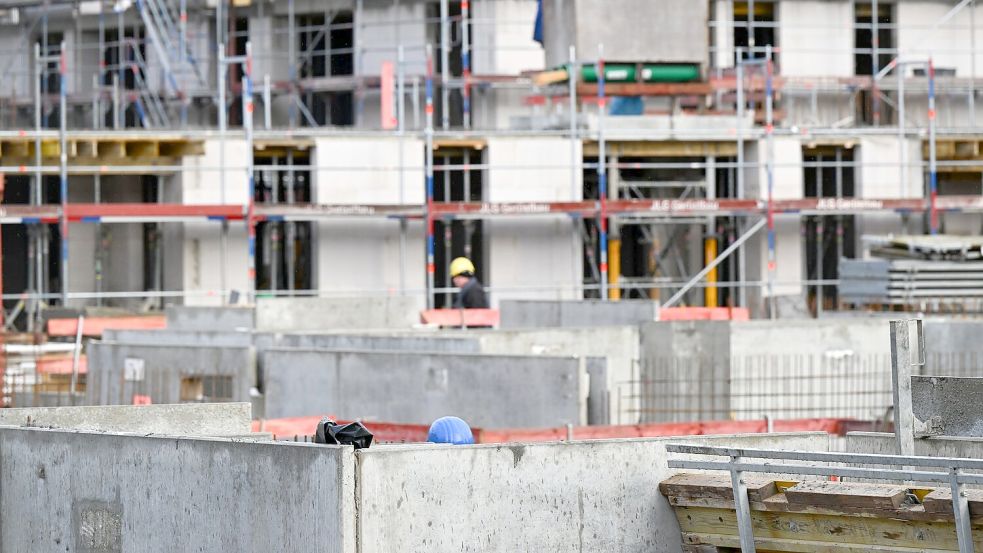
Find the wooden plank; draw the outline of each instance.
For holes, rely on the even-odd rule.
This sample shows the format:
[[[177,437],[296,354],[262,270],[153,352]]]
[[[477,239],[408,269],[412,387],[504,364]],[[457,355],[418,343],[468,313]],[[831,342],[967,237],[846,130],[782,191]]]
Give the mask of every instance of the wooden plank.
[[[127,157],[134,158],[134,157],[143,158],[156,158],[160,156],[159,142],[155,141],[129,141],[125,143],[125,150]]]
[[[952,516],[953,512],[951,488],[939,488],[934,490],[924,497],[923,502],[924,510],[928,513],[942,514]],[[983,490],[977,489],[967,489],[966,492],[971,516],[983,516]]]
[[[618,155],[624,157],[694,157],[717,156],[735,156],[737,152],[736,142],[726,141],[611,141],[606,144],[607,155]],[[583,147],[583,156],[598,156],[598,144],[594,141],[585,141]]]
[[[917,547],[913,548],[892,546],[855,545],[847,543],[838,543],[834,544],[811,542],[806,540],[780,539],[756,536],[755,540],[756,548],[759,553],[925,553],[944,553],[952,550]],[[684,534],[682,539],[709,542],[698,546],[704,547],[713,546],[717,551],[740,552],[740,545],[738,536],[719,535]],[[697,545],[688,545],[692,547]]]
[[[722,474],[694,474],[686,473],[676,475],[667,480],[660,483],[660,492],[668,498],[673,505],[684,504],[695,501],[704,500],[721,500],[733,506],[733,491],[730,476]],[[759,502],[780,492],[774,478],[755,477],[750,475],[745,477],[749,500],[753,502]]]
[[[806,505],[822,507],[849,507],[883,509],[896,509],[901,505],[907,494],[907,488],[900,485],[814,481],[808,481],[799,483],[785,492],[785,497],[790,505]]]
[[[97,151],[98,157],[110,160],[124,158],[126,157],[126,150],[125,145],[122,141],[116,140],[101,140],[97,142]]]
[[[752,511],[752,522],[756,538],[797,541],[811,544],[807,547],[795,549],[777,549],[781,551],[833,551],[829,545],[848,546],[843,551],[859,551],[858,546],[868,549],[879,546],[884,551],[958,551],[958,546],[953,523],[901,520],[889,518],[787,512],[783,513]],[[721,509],[698,507],[676,507],[676,514],[682,532],[689,534],[727,536],[738,536],[736,514],[732,509]],[[977,550],[983,550],[983,528],[978,526],[974,534]],[[716,541],[707,543],[728,546],[726,542]]]
[[[25,140],[15,140],[11,141],[3,141],[3,157],[10,157],[25,158],[29,156],[32,149],[29,142]]]
[[[159,142],[159,156],[172,157],[197,156],[204,155],[205,151],[204,142],[197,140],[193,141],[185,140],[167,140]]]
[[[76,153],[77,157],[88,158],[94,158],[98,157],[98,143],[94,140],[85,140],[77,139],[72,141],[76,144]]]
[[[688,95],[705,96],[713,93],[713,86],[708,82],[692,82],[688,83],[605,83],[605,93],[609,96],[681,96]],[[581,83],[577,85],[578,95],[582,97],[597,96],[598,92],[598,85],[594,83]]]

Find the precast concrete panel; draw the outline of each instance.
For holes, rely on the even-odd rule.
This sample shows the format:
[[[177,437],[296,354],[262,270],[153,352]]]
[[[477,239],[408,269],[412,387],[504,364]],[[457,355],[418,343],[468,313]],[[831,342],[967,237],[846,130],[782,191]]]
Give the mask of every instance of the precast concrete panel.
[[[70,551],[78,553],[160,553],[176,551],[216,553],[229,551],[264,553],[275,551],[334,553],[355,553],[354,456],[351,448],[280,442],[259,443],[214,439],[172,438],[5,427],[0,429],[0,485],[4,491],[0,496],[0,548],[4,551]]]
[[[427,425],[439,417],[452,414],[461,417],[474,426],[488,428],[545,427],[585,423],[587,390],[581,390],[584,369],[580,358],[500,356],[397,352],[356,352],[286,349],[270,349],[263,353],[265,412],[267,418],[277,418],[329,414],[345,419],[381,420]]]

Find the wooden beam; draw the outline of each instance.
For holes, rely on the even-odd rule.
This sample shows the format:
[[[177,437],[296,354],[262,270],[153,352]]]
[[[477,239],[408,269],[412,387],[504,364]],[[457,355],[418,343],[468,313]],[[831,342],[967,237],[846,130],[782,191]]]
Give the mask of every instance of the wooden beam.
[[[97,153],[98,157],[108,162],[126,157],[126,148],[124,142],[117,140],[99,140],[97,143]]]
[[[605,93],[609,96],[665,96],[708,95],[713,92],[713,86],[708,82],[695,82],[693,83],[605,83]],[[579,83],[577,87],[577,92],[581,97],[598,95],[598,86],[594,83]]]
[[[3,141],[2,151],[3,149],[3,157],[15,157],[26,158],[30,156],[32,149],[29,141],[23,140],[14,140],[12,141]]]
[[[484,149],[487,145],[487,142],[483,139],[464,139],[443,138],[434,140],[434,149],[455,148],[463,149],[480,150]]]
[[[164,140],[159,143],[159,155],[163,157],[174,157],[197,156],[204,155],[205,151],[204,141],[194,140],[195,141],[185,140]]]
[[[125,144],[125,150],[127,157],[134,158],[155,158],[160,157],[160,143],[156,141],[127,141]]]
[[[717,156],[737,156],[737,147],[735,142],[707,141],[612,141],[607,143],[606,148],[608,155],[617,155],[623,157],[694,157]],[[597,156],[599,151],[596,141],[585,141],[583,147],[583,156]]]

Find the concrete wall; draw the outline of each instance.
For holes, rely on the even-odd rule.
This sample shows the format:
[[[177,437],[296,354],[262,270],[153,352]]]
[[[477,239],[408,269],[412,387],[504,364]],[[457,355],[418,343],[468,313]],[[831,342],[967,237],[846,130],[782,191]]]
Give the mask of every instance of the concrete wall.
[[[960,458],[983,459],[983,441],[979,438],[933,437],[914,440],[915,454],[919,456]],[[846,438],[846,451],[851,453],[897,455],[898,451],[894,434],[866,432],[850,432]]]
[[[187,331],[224,332],[235,332],[252,329],[255,324],[254,309],[247,307],[206,307],[168,306],[166,310],[167,330]]]
[[[102,339],[107,342],[168,345],[233,346],[238,347],[248,346],[253,343],[253,336],[251,332],[188,330],[110,330],[104,331]]]
[[[518,216],[514,218],[484,221],[484,230],[487,247],[487,285],[502,290],[491,293],[491,304],[496,307],[502,299],[529,299],[533,298],[568,299],[578,297],[582,271],[581,242],[579,235],[573,232],[571,219],[565,215],[547,216]],[[493,168],[486,170],[485,202],[528,202],[573,201],[582,199],[582,176],[579,172],[572,183],[570,177],[570,144],[568,140],[556,138],[489,138],[486,162]],[[547,168],[534,168],[545,164]]]
[[[477,75],[517,75],[529,70],[540,70],[544,68],[544,48],[532,39],[532,28],[536,17],[537,7],[537,0],[498,0],[493,2],[476,2],[472,4],[473,73]]]
[[[283,348],[387,351],[445,352],[450,353],[482,353],[481,342],[475,337],[453,337],[435,334],[388,336],[331,334],[284,334],[282,335],[264,335],[274,338],[277,346]],[[257,336],[257,347],[262,340]]]
[[[258,298],[256,305],[256,327],[258,331],[273,332],[408,328],[419,322],[419,313],[422,308],[423,297],[397,296],[386,296],[375,298]]]
[[[774,434],[765,436],[690,437],[539,444],[519,444],[464,447],[420,446],[382,447],[357,451],[360,552],[365,553],[386,552],[416,547],[437,553],[467,551],[608,551],[662,553],[681,553],[681,534],[672,508],[658,490],[658,484],[678,471],[667,469],[666,443],[696,443],[712,445],[822,451],[828,450],[827,434]]]
[[[405,243],[406,252],[405,261],[401,266],[400,226],[396,220],[361,220],[353,219],[323,221],[316,224],[315,281],[317,289],[335,292],[361,292],[391,293],[400,289],[401,283],[409,289],[423,289],[425,276],[424,255],[415,255],[424,249],[423,226],[410,222]],[[413,138],[399,140],[395,138],[322,137],[316,139],[311,162],[319,168],[313,175],[313,199],[320,204],[420,204],[424,202],[423,145],[421,140]],[[402,182],[399,169],[400,147],[403,157]]]
[[[925,198],[923,171],[919,165],[922,161],[921,140],[907,139],[901,147],[896,137],[882,136],[884,137],[864,137],[859,140],[858,160],[859,170],[857,174],[857,196],[864,198]],[[904,155],[908,167],[906,183],[902,182],[901,162]],[[900,150],[903,146],[905,153]]]
[[[166,405],[61,407],[39,408],[12,408],[0,410],[0,426],[24,426],[40,428],[51,428],[106,432],[122,432],[192,436],[220,436],[245,435],[251,432],[251,417],[249,403],[223,403],[219,404],[174,404]]]
[[[228,440],[150,437],[42,429],[0,428],[0,455],[3,459],[0,531],[0,550],[11,551],[133,552],[188,551],[215,553],[233,550],[256,553],[274,551],[350,553],[355,552],[354,457],[351,448],[288,443],[245,443]]]
[[[603,382],[596,382],[593,374],[590,381],[592,399],[607,407],[607,411],[602,414],[596,411],[590,421],[595,424],[624,424],[637,422],[637,389],[639,354],[639,332],[636,326],[613,326],[608,327],[506,330],[477,333],[469,330],[468,335],[475,336],[480,342],[481,352],[488,354],[539,355],[555,356],[560,355],[592,356],[605,358]]]
[[[354,352],[273,349],[263,352],[265,416],[269,418],[330,414],[345,419],[362,419],[428,424],[440,416],[454,414],[479,427],[543,427],[586,422],[586,383],[581,376],[584,369],[580,359],[571,357],[559,358],[391,352]]]
[[[697,63],[705,67],[708,62],[709,31],[708,27],[709,3],[689,0],[663,0],[656,2],[645,0],[620,0],[614,10],[608,0],[546,0],[543,4],[544,9],[543,28],[546,53],[546,64],[550,67],[566,63],[569,45],[576,46],[579,59],[595,59],[600,44],[604,45],[605,60],[629,62]],[[672,21],[673,25],[661,27],[658,40],[645,39],[642,35],[622,31],[637,27],[639,21]]]
[[[250,389],[256,385],[256,366],[254,349],[250,347],[164,346],[160,345],[120,344],[108,342],[92,342],[88,347],[87,402],[92,405],[132,404],[134,394],[150,396],[152,403],[182,403],[182,379],[188,377],[231,377],[231,385],[224,391],[230,394],[229,401],[250,402]],[[189,397],[189,401],[201,401]]]
[[[186,204],[244,204],[247,200],[246,166],[250,155],[245,139],[231,138],[224,142],[224,160],[227,168],[224,174],[218,170],[223,149],[219,141],[215,139],[205,140],[205,155],[182,158],[183,171],[170,178],[171,185],[181,189],[180,201]],[[221,305],[223,288],[221,264],[223,260],[221,241],[221,224],[217,222],[189,222],[184,224],[184,240],[181,245],[181,257],[182,289],[191,292],[209,292],[209,294],[186,296],[185,303],[189,305]],[[227,246],[224,253],[226,268],[225,290],[245,291],[248,287],[248,259],[246,233],[243,225],[230,223]]]
[[[974,8],[968,6],[964,8],[947,22],[933,29],[936,22],[941,20],[954,6],[947,3],[924,0],[898,2],[895,9],[898,27],[896,34],[899,47],[906,58],[923,60],[932,57],[937,68],[956,68],[956,76],[966,78],[972,76],[971,24],[974,16],[969,12]],[[976,37],[983,31],[983,6],[977,5],[975,15]],[[976,55],[976,75],[983,73],[983,61]]]
[[[730,322],[701,321],[651,323],[641,328],[641,375],[646,384],[640,392],[643,422],[664,422],[716,419],[758,419],[766,415],[778,418],[840,417],[877,418],[893,403],[891,395],[888,326],[885,321],[871,320],[802,320]]]
[[[780,19],[778,42],[781,46],[780,61],[780,71],[783,76],[825,76],[846,77],[854,75],[854,58],[852,50],[854,39],[854,16],[852,2],[845,0],[822,1],[818,0],[786,0],[779,2],[778,13]]]
[[[544,301],[526,300],[522,301],[502,301],[500,305],[501,313],[500,327],[504,329],[517,329],[539,327],[580,327],[617,326],[644,323],[658,320],[658,303],[645,300],[610,302],[595,300],[571,301]]]

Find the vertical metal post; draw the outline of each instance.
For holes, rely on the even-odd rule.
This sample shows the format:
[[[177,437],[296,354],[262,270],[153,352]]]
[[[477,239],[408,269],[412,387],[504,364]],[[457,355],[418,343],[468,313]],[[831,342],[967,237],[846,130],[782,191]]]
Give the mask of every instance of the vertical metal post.
[[[754,540],[753,529],[750,507],[746,483],[743,477],[743,473],[731,467],[730,472],[739,532],[739,537],[742,553],[755,553],[756,551]],[[741,461],[741,457],[731,456],[731,462],[732,466]]]
[[[872,15],[871,19],[872,23],[872,76],[872,98],[873,120],[875,126],[880,126],[880,103],[878,81],[877,75],[880,73],[879,60],[879,11],[878,0],[872,0]]]
[[[36,206],[43,204],[42,183],[42,154],[41,143],[42,115],[43,106],[41,97],[42,63],[47,63],[42,61],[40,44],[34,43],[34,67],[35,95],[34,102],[35,136],[34,145],[35,149],[34,162],[35,167],[33,187],[31,195],[31,203]],[[42,224],[32,225],[35,248],[31,260],[33,264],[33,274],[35,281],[28,284],[34,286],[38,298],[32,302],[33,307],[37,307],[41,301],[40,296],[43,292],[43,268],[42,243],[44,236]],[[29,318],[29,330],[33,331],[35,319],[34,313],[39,313],[39,309],[32,309],[33,313]]]
[[[406,203],[405,194],[404,141],[405,129],[405,57],[404,46],[400,44],[397,50],[397,121],[398,147],[399,203],[402,205]],[[408,223],[406,217],[400,217],[399,222],[400,231],[399,242],[399,292],[404,295],[406,291],[406,238]]]
[[[427,309],[431,309],[435,306],[433,296],[434,290],[435,266],[434,254],[435,242],[434,238],[433,201],[434,187],[433,164],[433,138],[434,133],[433,124],[433,62],[432,45],[428,44],[426,50],[426,97],[425,158],[426,190],[425,218],[427,263],[426,264],[426,303]]]
[[[744,79],[743,48],[736,47],[736,106],[737,120],[736,127],[737,143],[736,170],[737,196],[740,200],[745,198],[745,172],[743,120],[745,116]],[[738,291],[738,304],[743,307],[747,307],[747,288],[744,283],[746,272],[745,250],[742,248],[737,252],[738,272],[736,280],[742,281]],[[737,234],[742,234],[744,223],[743,219],[737,219]]]
[[[929,130],[930,170],[930,234],[938,234],[939,228],[939,220],[937,208],[937,180],[936,125],[935,72],[934,63],[931,57],[928,62],[928,108]]]
[[[295,277],[295,249],[294,245],[295,237],[295,223],[289,219],[285,224],[286,273],[286,288],[289,296],[293,296]],[[288,177],[286,185],[285,196],[286,203],[292,205],[295,201],[295,187],[294,156],[293,149],[287,150],[287,163],[289,167],[287,174]]]
[[[225,136],[227,128],[226,97],[226,71],[225,44],[220,42],[217,46],[217,68],[218,100],[217,111],[219,131],[219,164],[220,204],[226,204],[225,159]],[[221,223],[220,250],[220,286],[224,305],[226,301],[226,294],[228,290],[228,242],[229,224],[227,219],[223,219]],[[222,0],[219,0],[217,10],[221,13]],[[220,21],[217,25],[217,32],[221,32],[221,24]]]
[[[179,5],[179,59],[184,59],[187,55],[187,14],[187,0],[180,0]]]
[[[772,45],[766,45],[766,118],[767,162],[766,170],[767,174],[767,204],[768,238],[768,270],[769,318],[776,318],[776,305],[774,293],[774,283],[777,269],[776,250],[776,240],[774,220],[773,192],[774,184],[774,135],[773,104],[774,100],[773,79]]]
[[[598,216],[600,259],[600,293],[602,299],[608,299],[608,255],[607,232],[608,228],[607,215],[607,185],[606,162],[606,145],[603,128],[604,117],[606,108],[605,87],[605,71],[603,55],[603,45],[599,45],[599,53],[597,67],[598,99],[598,161],[599,201],[600,205]]]
[[[463,193],[463,201],[468,202],[472,201],[470,157],[471,153],[471,149],[465,148],[463,154],[463,184],[464,188]],[[464,256],[470,259],[472,255],[472,236],[474,221],[466,220],[464,223],[465,232],[464,247]]]
[[[247,194],[245,212],[248,243],[247,298],[250,303],[255,300],[256,280],[256,227],[254,215],[255,204],[254,197],[254,147],[253,124],[254,110],[252,82],[252,54],[251,41],[247,41],[245,45],[245,54],[242,107],[247,146]]]
[[[61,242],[61,296],[63,306],[67,306],[69,285],[68,279],[69,233],[67,208],[68,204],[67,146],[67,73],[66,44],[63,40],[60,45],[59,62],[60,87],[59,92],[59,149],[60,171],[60,195],[61,207],[60,220]]]
[[[463,87],[462,91],[463,111],[463,123],[465,129],[471,129],[471,88],[470,84],[471,76],[471,52],[469,23],[470,19],[470,0],[461,0],[462,59]]]
[[[962,553],[975,553],[970,516],[969,503],[965,489],[965,485],[959,482],[960,470],[955,468],[950,470],[950,485],[959,552]]]
[[[288,75],[290,91],[290,99],[288,111],[288,120],[289,128],[294,129],[297,124],[297,104],[298,100],[296,83],[297,77],[296,67],[297,63],[296,54],[296,41],[294,0],[288,0],[288,66],[289,68]]]
[[[824,281],[824,229],[825,217],[821,216],[816,216],[817,224],[817,280]],[[823,197],[823,156],[819,154],[816,170],[816,181],[817,197]],[[820,283],[816,287],[817,292],[816,313],[818,318],[823,309],[824,293],[824,286]]]
[[[450,122],[449,103],[449,67],[450,41],[449,0],[440,0],[440,36],[441,44],[440,48],[441,64],[441,101],[442,109],[441,126],[444,131],[449,129]]]
[[[577,86],[579,79],[579,65],[576,60],[576,49],[572,44],[569,48],[569,60],[567,69],[569,104],[570,177],[570,201],[576,201],[582,198],[582,189],[578,192],[577,187],[579,167],[577,149],[579,139],[577,103]],[[579,262],[582,252],[578,251],[576,236],[580,235],[577,228],[582,224],[578,217],[570,217],[572,234],[575,238],[571,242],[571,259],[572,265],[571,269],[574,276],[574,282],[580,281],[582,285],[582,276],[578,274]],[[578,287],[574,285],[574,294],[576,294]]]
[[[836,195],[838,199],[843,197],[843,167],[842,148],[837,147],[835,155],[836,167]],[[843,255],[843,245],[844,241],[843,230],[843,215],[837,215],[836,220],[836,258],[838,264]]]
[[[113,124],[113,130],[119,130],[121,121],[121,95],[119,75],[114,73],[112,76]]]
[[[104,13],[101,9],[98,20],[98,54],[99,58],[98,65],[98,73],[95,80],[98,84],[94,87],[98,101],[96,107],[97,113],[93,116],[98,123],[96,129],[104,127],[104,119],[102,111],[102,90],[105,83],[105,75],[106,65],[105,56],[106,52],[105,35],[105,20]]]
[[[117,79],[116,85],[117,89],[117,107],[119,110],[115,115],[116,118],[114,122],[117,129],[125,125],[125,118],[124,114],[127,102],[121,91],[126,88],[125,71],[126,64],[124,63],[125,53],[125,36],[124,13],[121,9],[117,14],[117,69],[116,73]]]
[[[442,173],[443,195],[445,202],[451,202],[452,196],[449,167],[451,163],[449,155],[442,155]],[[447,220],[442,220],[442,228],[444,236],[444,255],[445,263],[449,261],[452,257],[452,223]],[[442,284],[445,289],[450,289],[452,283],[449,271],[445,271],[445,278]],[[444,297],[445,307],[452,307],[453,297],[450,292],[445,292]]]
[[[976,91],[975,83],[976,79],[976,41],[975,22],[976,0],[972,0],[970,7],[970,87],[969,98],[970,126],[976,126],[976,103],[975,99]]]
[[[890,339],[894,409],[894,423],[899,455],[908,456],[914,455],[914,426],[912,409],[911,386],[912,366],[924,364],[924,344],[921,320],[918,319],[916,328],[917,336],[918,360],[912,363],[911,350],[910,321],[904,320],[890,321]]]
[[[271,82],[269,74],[264,74],[264,81],[263,100],[264,108],[264,126],[265,130],[270,130],[272,126],[272,117],[271,94]]]
[[[271,236],[270,259],[270,289],[275,297],[279,286],[278,281],[279,277],[280,253],[280,235],[279,230],[280,226],[280,222],[266,222]],[[280,172],[278,166],[278,158],[273,156],[272,163],[274,167],[272,174],[272,196],[269,203],[275,204],[279,203],[279,188]]]
[[[96,244],[94,264],[95,272],[95,283],[97,295],[96,301],[96,305],[101,307],[103,303],[103,299],[101,295],[103,290],[103,275],[104,271],[103,264],[102,222],[96,222]],[[98,204],[101,203],[101,174],[97,172],[94,176],[94,203]]]
[[[897,96],[898,126],[898,133],[900,168],[900,180],[899,185],[901,198],[907,197],[908,187],[908,172],[907,151],[905,121],[906,116],[905,111],[905,66],[902,62],[898,61],[896,67],[898,90]]]

